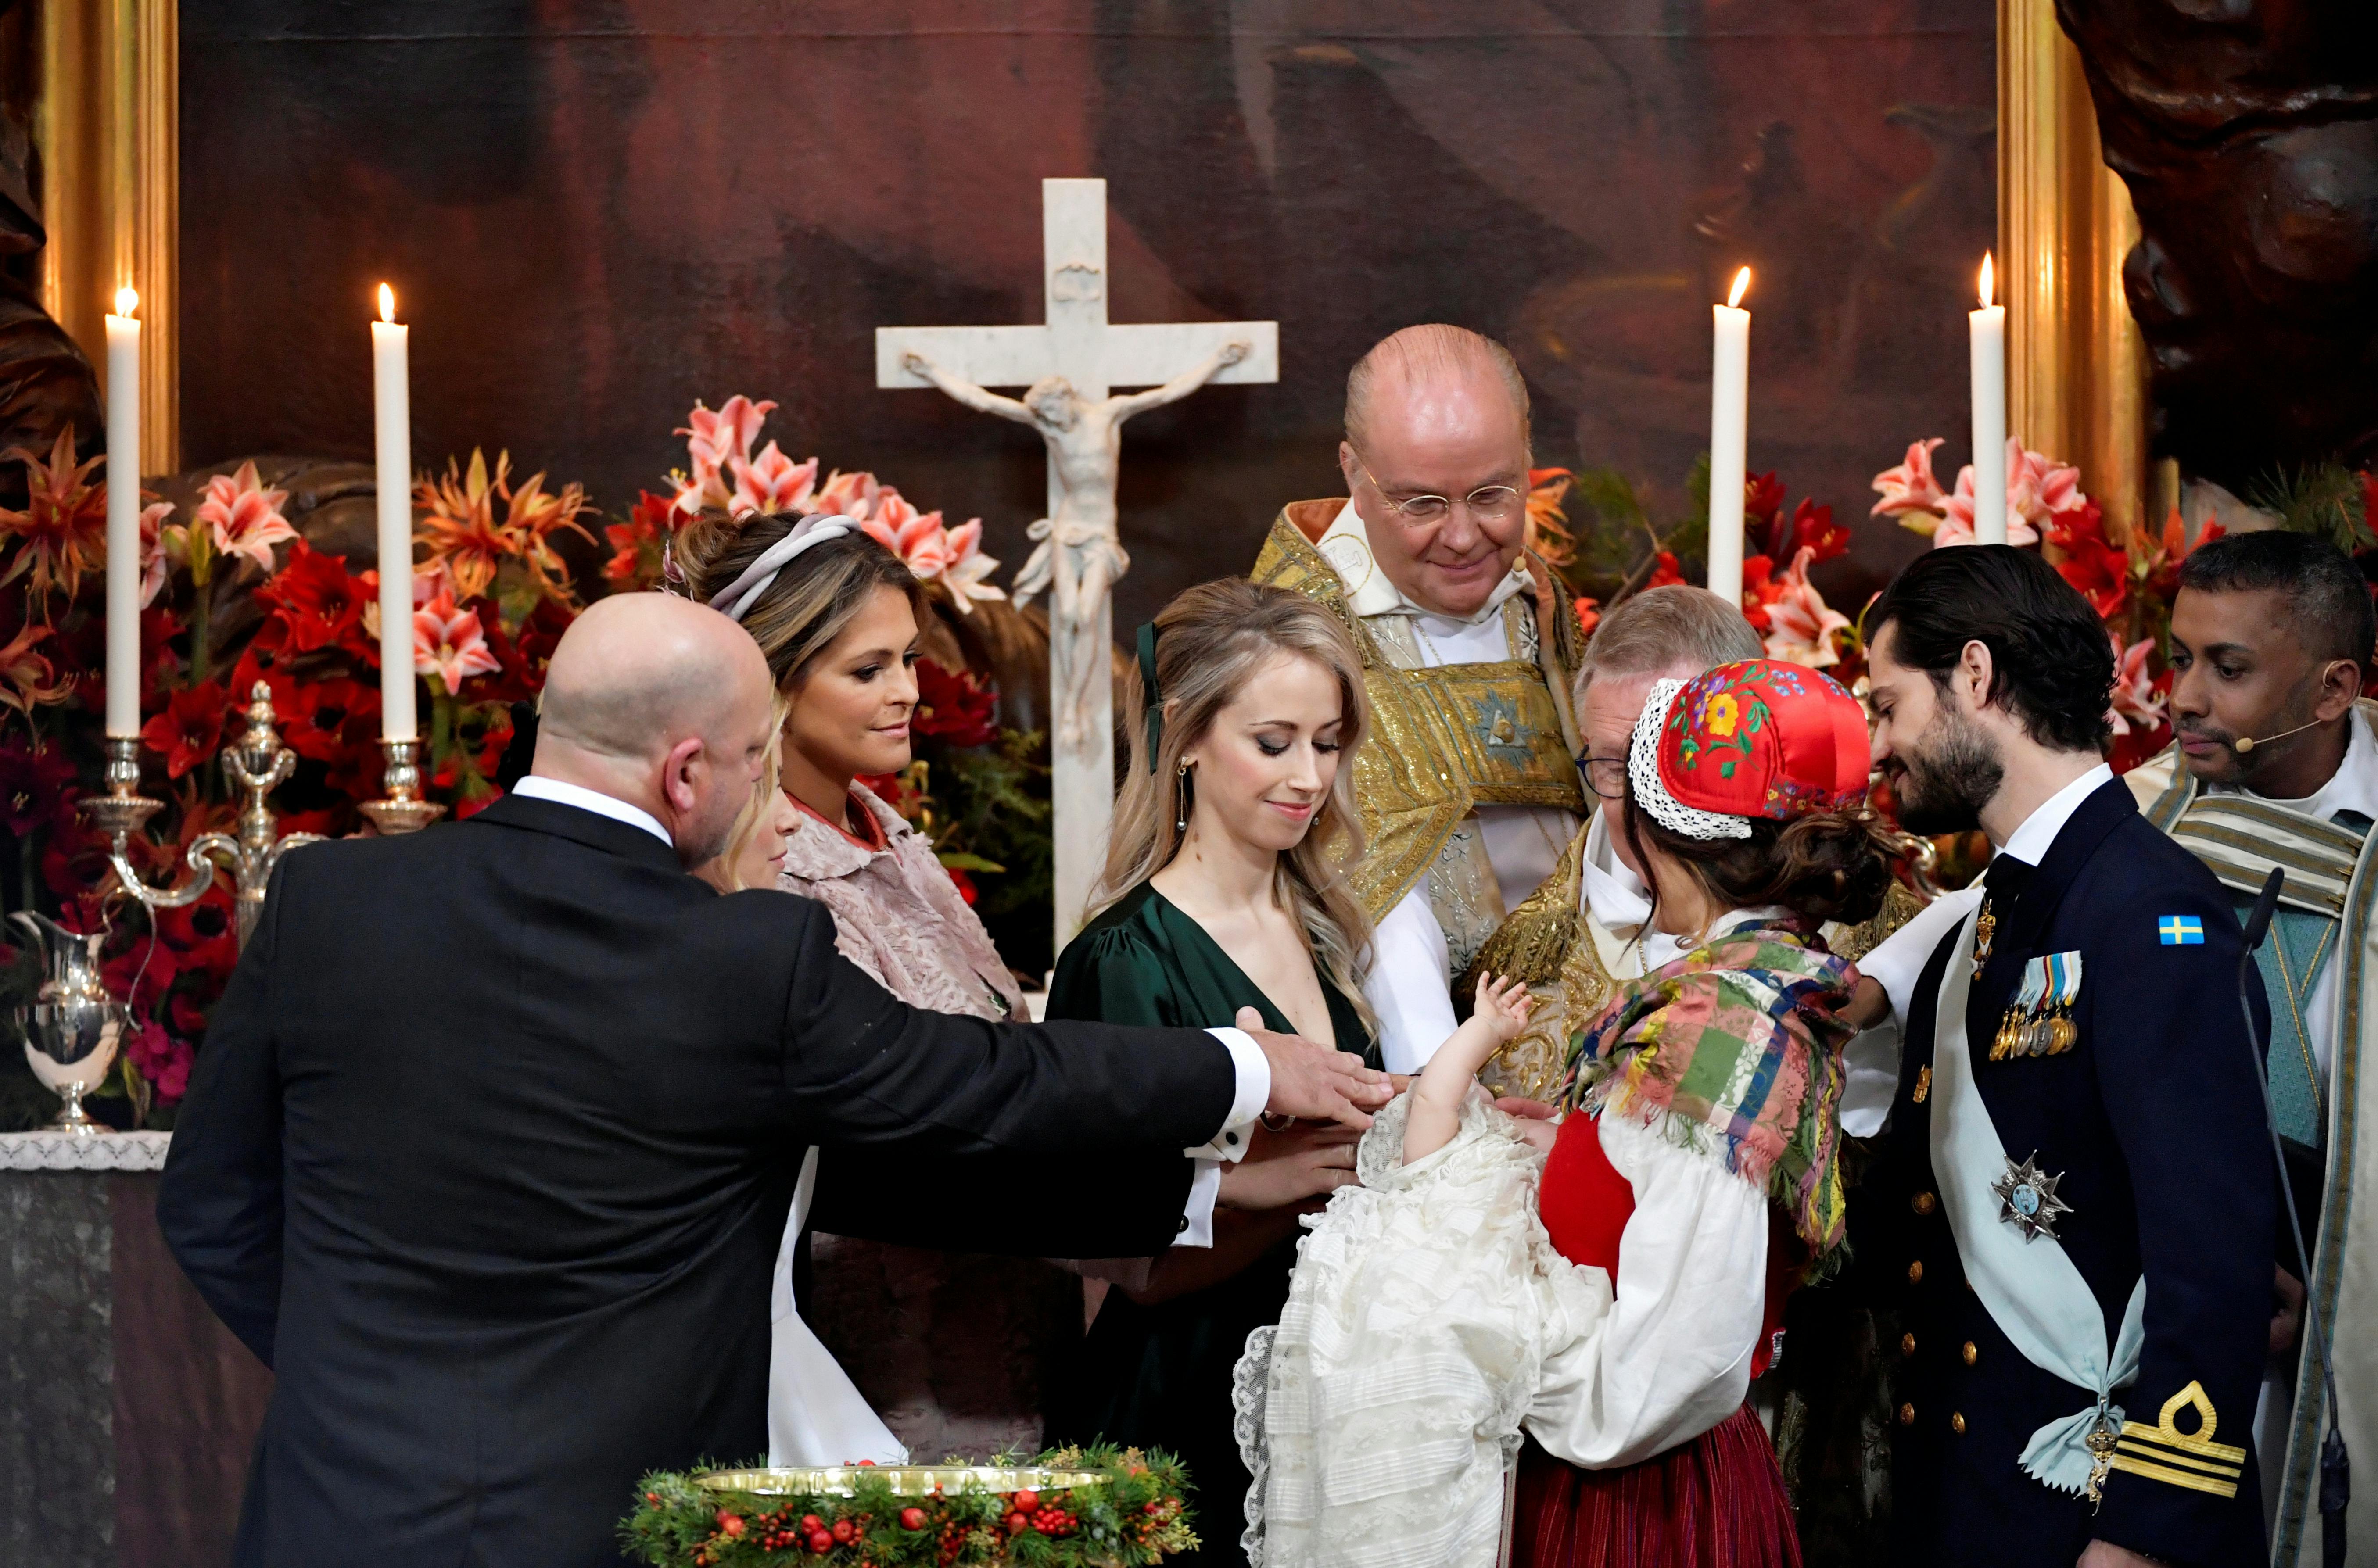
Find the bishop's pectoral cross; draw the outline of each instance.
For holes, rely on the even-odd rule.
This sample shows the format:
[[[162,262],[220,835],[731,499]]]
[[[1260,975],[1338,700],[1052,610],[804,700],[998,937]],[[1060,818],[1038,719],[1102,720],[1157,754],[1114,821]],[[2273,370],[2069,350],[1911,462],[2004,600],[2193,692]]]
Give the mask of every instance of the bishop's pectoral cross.
[[[879,388],[935,387],[968,406],[1031,425],[1046,442],[1049,461],[1048,515],[1031,526],[1038,547],[1016,581],[1019,604],[1045,587],[1051,592],[1052,771],[1056,939],[1060,948],[1075,932],[1105,854],[1112,808],[1113,739],[1111,588],[1129,565],[1120,539],[1115,499],[1122,424],[1133,414],[1184,397],[1207,382],[1277,382],[1277,322],[1109,323],[1104,180],[1051,179],[1043,181],[1046,323],[1039,326],[879,328],[875,335]],[[1030,389],[1020,401],[985,391],[995,386]],[[1147,388],[1137,394],[1110,396],[1113,386]]]

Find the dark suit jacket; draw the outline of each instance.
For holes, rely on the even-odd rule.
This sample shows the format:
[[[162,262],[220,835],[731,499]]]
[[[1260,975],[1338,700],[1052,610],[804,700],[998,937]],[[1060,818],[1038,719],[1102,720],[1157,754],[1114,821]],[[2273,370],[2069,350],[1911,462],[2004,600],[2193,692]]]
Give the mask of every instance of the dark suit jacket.
[[[769,891],[716,895],[650,833],[569,806],[511,796],[470,820],[403,838],[327,843],[287,856],[256,934],[212,1019],[162,1178],[159,1221],[176,1256],[209,1303],[277,1375],[240,1525],[240,1564],[607,1564],[619,1561],[615,1530],[645,1468],[747,1459],[765,1448],[769,1280],[801,1150],[811,1143],[924,1160],[1078,1156],[1087,1187],[1111,1158],[1149,1159],[1171,1181],[1135,1180],[1083,1224],[1066,1202],[1036,1205],[1028,1236],[989,1214],[979,1248],[1015,1235],[1019,1250],[1091,1256],[1159,1251],[1175,1234],[1189,1174],[1179,1150],[1214,1136],[1236,1092],[1230,1053],[1207,1035],[1088,1024],[1000,1025],[909,1010],[835,952],[832,917],[813,902]],[[942,1203],[908,1236],[890,1214],[878,1234],[939,1241]]]
[[[2089,1405],[2087,1394],[2028,1362],[1966,1286],[1928,1150],[1936,1002],[1947,964],[1966,961],[1952,933],[1930,958],[1911,1007],[1887,1178],[1875,1187],[1905,1329],[1892,1488],[1894,1561],[2013,1568],[2070,1568],[2093,1536],[2172,1563],[2244,1565],[2264,1559],[2252,1430],[2273,1304],[2274,1160],[2238,997],[2241,936],[2229,899],[2201,863],[2153,829],[2119,779],[2090,794],[2059,833],[2027,888],[1999,916],[1989,964],[1970,990],[1965,1028],[1976,1084],[2009,1156],[2062,1175],[2057,1237],[2103,1308],[2109,1348],[2136,1280],[2146,1278],[2144,1351],[2138,1381],[2114,1394],[2130,1421],[2156,1425],[2168,1399],[2197,1383],[2218,1419],[2212,1442],[2247,1451],[2241,1479],[2185,1485],[2117,1469],[2097,1511],[2023,1474],[2016,1460],[2036,1429]],[[2084,956],[2075,1046],[2062,1055],[1989,1061],[1988,1047],[2031,957],[2076,950]],[[2164,916],[2196,916],[2202,944],[2163,945],[2158,928]],[[2258,981],[2250,988],[2260,1028],[2267,1019]],[[2197,1415],[2181,1413],[2175,1428],[2199,1433]],[[2188,1474],[2185,1457],[2159,1466],[2168,1475]]]

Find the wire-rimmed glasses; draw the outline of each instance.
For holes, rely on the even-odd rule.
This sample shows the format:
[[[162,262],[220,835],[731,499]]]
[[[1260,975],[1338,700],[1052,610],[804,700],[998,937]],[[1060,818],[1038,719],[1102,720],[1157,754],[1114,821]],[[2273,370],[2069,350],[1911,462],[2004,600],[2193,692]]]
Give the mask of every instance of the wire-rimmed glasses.
[[[1358,460],[1356,469],[1404,524],[1414,527],[1435,525],[1448,517],[1457,502],[1447,497],[1425,493],[1399,499],[1388,493]],[[1488,522],[1504,522],[1525,506],[1525,494],[1508,484],[1495,484],[1478,487],[1459,500],[1475,517]]]
[[[1602,799],[1614,801],[1623,798],[1626,793],[1627,759],[1624,755],[1599,757],[1589,754],[1579,758],[1578,764],[1591,791]]]

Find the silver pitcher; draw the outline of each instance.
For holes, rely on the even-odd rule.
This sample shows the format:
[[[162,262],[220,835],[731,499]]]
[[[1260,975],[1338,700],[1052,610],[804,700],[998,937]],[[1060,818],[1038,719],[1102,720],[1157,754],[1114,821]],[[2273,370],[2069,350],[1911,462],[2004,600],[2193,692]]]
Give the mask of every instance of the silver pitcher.
[[[107,993],[102,977],[99,953],[102,937],[72,934],[38,912],[21,911],[10,917],[36,940],[43,959],[44,979],[33,1004],[16,1009],[16,1021],[24,1035],[26,1055],[37,1078],[65,1102],[51,1129],[94,1136],[111,1131],[90,1118],[80,1107],[83,1095],[105,1082],[120,1045],[127,1016],[126,1008]]]

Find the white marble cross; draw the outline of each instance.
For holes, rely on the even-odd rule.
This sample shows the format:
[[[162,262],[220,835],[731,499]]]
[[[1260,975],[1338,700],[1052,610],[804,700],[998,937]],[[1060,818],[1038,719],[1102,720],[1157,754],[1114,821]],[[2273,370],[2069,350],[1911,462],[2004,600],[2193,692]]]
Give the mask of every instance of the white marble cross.
[[[877,379],[881,388],[936,388],[971,407],[1035,426],[1049,447],[1048,516],[1032,526],[1039,547],[1018,579],[1019,600],[1045,585],[1051,590],[1052,766],[1056,940],[1061,948],[1079,927],[1090,888],[1103,864],[1112,811],[1113,704],[1108,656],[1113,644],[1110,589],[1129,564],[1121,547],[1114,499],[1122,423],[1140,411],[1182,398],[1207,382],[1277,382],[1277,322],[1110,324],[1104,180],[1049,179],[1043,181],[1045,325],[877,329]],[[984,387],[1032,387],[1023,401],[993,396]],[[1110,397],[1116,386],[1152,389],[1128,397]]]

